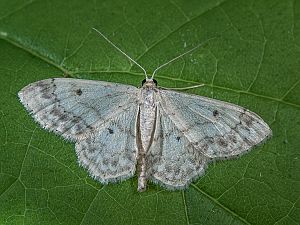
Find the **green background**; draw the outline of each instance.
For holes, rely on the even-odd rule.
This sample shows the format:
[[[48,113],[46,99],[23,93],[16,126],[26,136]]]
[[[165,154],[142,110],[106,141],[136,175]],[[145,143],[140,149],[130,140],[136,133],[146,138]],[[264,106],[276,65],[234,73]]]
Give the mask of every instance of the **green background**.
[[[0,0],[0,220],[0,224],[182,224],[300,224],[300,218],[300,44],[300,0],[269,0],[261,1],[225,0],[194,0],[190,1],[172,0],[115,1],[53,0],[49,1],[35,0]],[[119,184],[104,186],[92,180],[84,169],[78,166],[73,143],[68,143],[57,136],[40,128],[31,118],[17,99],[17,92],[28,83],[47,78],[67,76],[88,79],[96,79],[140,86],[144,77],[142,71],[131,63],[90,28],[97,27],[127,53],[139,62],[150,73],[159,65],[211,37],[217,37],[201,48],[159,71],[156,77],[160,85],[168,87],[181,87],[204,83],[205,87],[194,89],[189,92],[235,103],[256,112],[269,124],[273,131],[273,137],[263,145],[236,160],[218,162],[210,165],[205,175],[192,184],[186,191],[169,192],[151,183],[145,193],[136,192],[137,181],[135,177]]]

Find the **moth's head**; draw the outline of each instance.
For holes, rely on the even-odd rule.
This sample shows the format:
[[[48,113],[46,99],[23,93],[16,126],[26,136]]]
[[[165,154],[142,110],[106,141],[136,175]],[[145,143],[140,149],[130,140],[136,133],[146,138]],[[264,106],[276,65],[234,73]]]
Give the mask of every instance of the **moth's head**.
[[[157,81],[154,79],[144,79],[142,82],[142,86],[146,88],[156,87],[157,85]]]

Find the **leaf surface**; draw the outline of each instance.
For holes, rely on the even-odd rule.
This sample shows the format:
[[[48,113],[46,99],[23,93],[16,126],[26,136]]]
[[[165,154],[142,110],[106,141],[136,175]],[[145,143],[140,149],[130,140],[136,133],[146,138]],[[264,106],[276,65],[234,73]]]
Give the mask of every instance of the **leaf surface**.
[[[159,1],[90,1],[76,0],[72,1],[2,0],[0,4],[0,218],[0,224],[199,224],[300,224],[300,154],[300,5],[300,1],[244,1],[240,0],[186,1],[181,0]],[[216,37],[204,46],[159,71],[156,78],[162,87],[184,87],[201,83],[206,85],[188,92],[231,102],[245,107],[259,114],[270,126],[273,131],[273,138],[237,160],[218,162],[210,165],[205,175],[196,181],[185,191],[169,192],[151,183],[145,193],[137,193],[137,177],[118,184],[103,186],[88,176],[87,171],[78,166],[73,143],[69,143],[39,127],[28,114],[18,100],[16,92],[29,83],[46,78],[67,76],[77,78],[103,80],[140,86],[144,76],[141,70],[90,29],[98,28],[128,54],[146,68],[149,73],[165,62],[210,38]]]

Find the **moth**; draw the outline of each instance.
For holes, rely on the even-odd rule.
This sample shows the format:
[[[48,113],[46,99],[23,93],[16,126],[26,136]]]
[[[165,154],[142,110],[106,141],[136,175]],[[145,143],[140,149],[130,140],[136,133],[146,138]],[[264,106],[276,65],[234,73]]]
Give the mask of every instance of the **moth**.
[[[191,182],[203,174],[209,162],[216,160],[234,158],[248,151],[271,136],[272,132],[269,126],[257,114],[237,105],[205,97],[179,92],[158,87],[154,75],[159,69],[201,46],[202,44],[158,67],[149,78],[144,68],[125,53],[99,31],[94,29],[105,39],[130,60],[137,65],[144,71],[146,78],[143,82],[141,89],[128,85],[99,81],[65,78],[55,78],[38,81],[23,88],[18,94],[20,101],[42,127],[51,131],[74,143],[79,163],[88,170],[92,177],[104,184],[121,181],[134,176],[137,170],[138,182],[138,191],[145,191],[148,179],[170,190],[186,188]]]

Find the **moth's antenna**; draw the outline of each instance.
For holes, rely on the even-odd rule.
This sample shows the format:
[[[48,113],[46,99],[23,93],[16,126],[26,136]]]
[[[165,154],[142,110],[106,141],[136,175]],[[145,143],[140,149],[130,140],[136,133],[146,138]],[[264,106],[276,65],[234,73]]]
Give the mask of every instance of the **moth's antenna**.
[[[98,30],[95,28],[91,28],[94,30],[99,34],[109,43],[120,52],[124,55],[132,62],[142,69],[146,77],[147,80],[148,78],[147,73],[145,69],[138,63],[129,56],[118,47],[103,34]]]
[[[155,78],[154,77],[154,76],[158,70],[178,59],[187,54],[202,46],[211,40],[215,39],[216,37],[217,36],[210,38],[203,42],[199,44],[193,48],[182,54],[181,54],[167,62],[163,64],[156,68],[152,74],[151,79]]]

